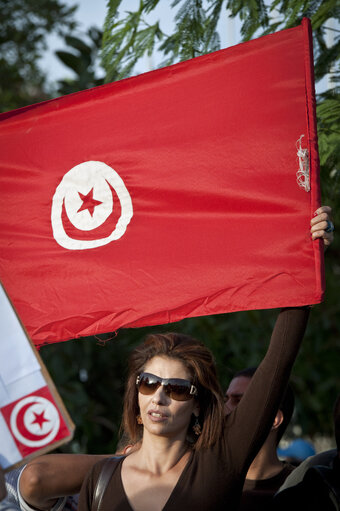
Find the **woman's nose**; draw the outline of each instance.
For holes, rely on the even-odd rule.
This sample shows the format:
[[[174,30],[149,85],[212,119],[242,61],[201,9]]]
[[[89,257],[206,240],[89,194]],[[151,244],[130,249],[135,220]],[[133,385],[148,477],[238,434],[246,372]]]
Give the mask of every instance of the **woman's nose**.
[[[166,403],[169,398],[165,392],[163,385],[160,385],[159,387],[153,395],[152,402],[156,404],[162,404]]]

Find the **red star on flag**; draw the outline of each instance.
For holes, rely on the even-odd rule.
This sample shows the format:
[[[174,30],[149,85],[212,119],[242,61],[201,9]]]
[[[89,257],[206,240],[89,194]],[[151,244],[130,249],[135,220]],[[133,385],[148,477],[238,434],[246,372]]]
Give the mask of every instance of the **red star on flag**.
[[[77,212],[79,212],[87,209],[91,215],[92,217],[94,212],[95,207],[103,203],[93,198],[93,187],[86,196],[79,192],[78,193],[83,203]]]
[[[33,411],[35,418],[32,422],[31,424],[35,424],[35,423],[39,424],[41,430],[44,423],[45,422],[50,422],[50,420],[45,418],[44,415],[45,411],[43,411],[39,414]]]

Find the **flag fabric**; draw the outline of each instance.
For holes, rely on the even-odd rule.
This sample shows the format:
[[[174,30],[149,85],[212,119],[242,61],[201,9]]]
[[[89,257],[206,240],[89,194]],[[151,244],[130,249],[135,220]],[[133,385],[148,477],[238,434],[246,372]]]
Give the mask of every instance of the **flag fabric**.
[[[11,436],[19,452],[18,458],[14,458],[16,462],[36,452],[41,453],[41,449],[47,449],[50,445],[52,450],[57,445],[55,444],[66,438],[70,440],[71,432],[67,426],[48,387],[44,386],[34,392],[24,396],[17,400],[3,407],[0,407],[0,412],[5,421],[7,434]],[[10,441],[4,434],[3,440]]]
[[[33,457],[49,452],[72,439],[74,430],[74,425],[53,383],[49,374],[35,349],[28,338],[4,290],[0,284],[0,308],[1,320],[0,343],[0,457],[2,469],[10,469],[23,464]]]
[[[243,310],[320,303],[324,291],[322,242],[312,242],[309,232],[310,219],[320,203],[311,28],[309,20],[304,19],[300,26],[142,75],[6,113],[0,116],[0,156],[1,246],[0,277],[29,334],[36,345],[114,331],[122,327],[135,327],[177,321],[183,318]]]

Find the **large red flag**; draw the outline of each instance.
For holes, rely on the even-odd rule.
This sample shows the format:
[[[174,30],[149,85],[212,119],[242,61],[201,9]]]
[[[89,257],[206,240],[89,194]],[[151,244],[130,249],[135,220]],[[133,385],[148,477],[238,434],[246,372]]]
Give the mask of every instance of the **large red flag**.
[[[150,325],[174,321],[187,317],[241,310],[318,303],[323,296],[322,249],[320,242],[312,242],[309,232],[311,215],[320,204],[311,36],[309,20],[304,20],[300,26],[136,77],[3,114],[0,118],[1,164],[1,279],[29,334],[37,345],[116,330],[121,327]]]

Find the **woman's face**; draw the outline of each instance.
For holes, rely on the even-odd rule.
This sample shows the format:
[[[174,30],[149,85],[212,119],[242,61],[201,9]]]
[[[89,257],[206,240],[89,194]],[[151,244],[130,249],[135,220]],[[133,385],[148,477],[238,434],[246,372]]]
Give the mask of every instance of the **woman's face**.
[[[144,426],[144,430],[151,434],[165,436],[169,438],[185,440],[191,418],[192,413],[198,416],[199,412],[199,408],[197,400],[193,397],[186,401],[177,401],[166,394],[164,388],[161,384],[156,391],[150,395],[145,395],[140,392],[138,394],[138,400],[142,421]],[[156,356],[145,364],[144,372],[152,374],[162,378],[178,378],[192,381],[188,370],[180,360],[169,358],[165,356]]]

